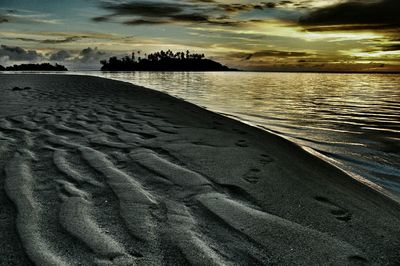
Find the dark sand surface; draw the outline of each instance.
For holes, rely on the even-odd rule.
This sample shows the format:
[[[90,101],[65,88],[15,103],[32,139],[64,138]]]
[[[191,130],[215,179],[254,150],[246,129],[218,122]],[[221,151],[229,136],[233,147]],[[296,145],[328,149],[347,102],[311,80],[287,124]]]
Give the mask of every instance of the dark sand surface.
[[[397,202],[360,183],[344,173],[282,138],[208,111],[161,93],[121,82],[92,77],[59,75],[0,75],[0,245],[0,265],[7,265],[308,265],[400,265],[400,209]],[[25,91],[12,91],[15,86],[33,88]]]

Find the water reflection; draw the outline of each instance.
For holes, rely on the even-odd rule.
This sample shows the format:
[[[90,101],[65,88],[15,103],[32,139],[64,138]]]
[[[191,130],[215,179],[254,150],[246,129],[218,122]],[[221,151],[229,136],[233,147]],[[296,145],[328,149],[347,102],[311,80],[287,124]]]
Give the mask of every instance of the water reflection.
[[[300,144],[309,147],[338,162],[344,168],[361,175],[400,194],[400,75],[364,74],[321,74],[299,73],[196,73],[183,72],[179,73],[134,72],[108,73],[94,72],[89,74],[127,81],[157,90],[164,91],[215,111],[221,112],[264,127],[283,135]]]

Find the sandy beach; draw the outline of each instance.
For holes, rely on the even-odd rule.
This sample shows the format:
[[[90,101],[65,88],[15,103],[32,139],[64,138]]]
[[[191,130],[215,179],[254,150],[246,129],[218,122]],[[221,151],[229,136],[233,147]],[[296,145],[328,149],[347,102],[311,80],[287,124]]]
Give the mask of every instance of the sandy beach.
[[[0,172],[0,265],[272,265],[400,265],[400,207],[396,201],[357,181],[338,169],[306,152],[296,145],[280,137],[209,111],[165,94],[127,83],[88,76],[20,74],[0,75],[0,167],[5,170]],[[18,91],[12,89],[17,86],[30,89]]]

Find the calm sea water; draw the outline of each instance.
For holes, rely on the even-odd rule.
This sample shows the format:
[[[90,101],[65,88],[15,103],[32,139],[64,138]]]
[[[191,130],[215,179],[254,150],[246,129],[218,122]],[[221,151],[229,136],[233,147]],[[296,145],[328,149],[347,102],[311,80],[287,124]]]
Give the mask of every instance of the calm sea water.
[[[310,148],[328,158],[343,169],[357,174],[395,193],[400,196],[400,75],[370,74],[270,73],[226,72],[222,73],[164,72],[122,72],[116,73],[84,72],[79,74],[93,75],[125,81],[168,93],[209,109],[264,128],[279,134],[305,147]]]

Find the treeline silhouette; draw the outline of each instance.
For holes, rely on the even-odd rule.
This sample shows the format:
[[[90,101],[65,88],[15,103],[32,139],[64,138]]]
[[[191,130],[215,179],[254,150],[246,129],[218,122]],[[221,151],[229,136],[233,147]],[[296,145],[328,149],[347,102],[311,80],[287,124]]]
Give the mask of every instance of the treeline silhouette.
[[[102,64],[101,70],[104,71],[232,71],[236,70],[230,68],[212,60],[205,58],[204,54],[192,54],[188,51],[174,53],[170,50],[147,54],[142,57],[139,50],[137,53],[133,52],[131,57],[127,56],[121,58],[113,57],[109,58],[109,60],[103,60],[99,62]]]
[[[0,65],[0,71],[68,71],[68,70],[65,66],[57,64],[53,65],[49,63],[43,63],[41,64],[23,64],[4,67]]]

